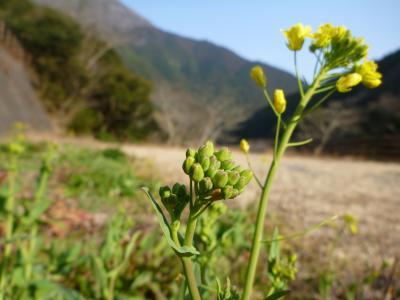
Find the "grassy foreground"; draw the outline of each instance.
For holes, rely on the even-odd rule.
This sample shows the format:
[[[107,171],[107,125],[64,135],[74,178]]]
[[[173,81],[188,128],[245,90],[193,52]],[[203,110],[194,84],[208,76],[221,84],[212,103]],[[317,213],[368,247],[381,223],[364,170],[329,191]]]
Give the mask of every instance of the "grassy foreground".
[[[158,182],[153,174],[160,172],[145,162],[127,156],[118,149],[96,150],[65,145],[53,148],[46,186],[38,197],[38,186],[46,170],[44,162],[49,150],[46,144],[24,144],[24,151],[17,155],[17,166],[14,170],[9,166],[16,156],[6,144],[1,145],[1,219],[2,275],[7,287],[4,299],[185,299],[184,282],[179,262],[161,236],[149,206],[139,188],[144,184],[158,190]],[[349,216],[344,216],[333,223],[329,220],[311,230],[324,230],[324,235],[311,240],[303,238],[306,232],[298,232],[292,225],[273,215],[272,221],[265,231],[272,233],[277,224],[285,235],[279,238],[279,242],[266,242],[262,248],[261,262],[269,265],[267,274],[258,273],[255,290],[261,293],[273,285],[287,284],[290,291],[286,299],[382,299],[389,289],[395,288],[392,261],[383,262],[382,267],[374,268],[370,266],[349,276],[343,269],[354,270],[347,259],[339,259],[334,255],[338,245],[348,240],[357,229],[357,223]],[[196,274],[211,286],[217,284],[209,279],[219,277],[222,286],[227,286],[225,279],[230,275],[231,285],[237,286],[245,275],[244,265],[249,256],[249,242],[253,228],[251,224],[256,212],[251,204],[247,209],[226,209],[217,206],[201,219],[194,241],[204,254],[198,258],[198,264],[204,268]],[[14,222],[12,239],[8,240],[4,238],[8,213],[5,205],[10,195],[12,173],[15,174],[14,191]],[[214,291],[209,290],[209,299],[216,299]],[[297,279],[291,281],[297,270],[301,270]],[[10,254],[5,260],[5,248],[9,248]],[[32,228],[37,228],[37,232],[32,236]]]

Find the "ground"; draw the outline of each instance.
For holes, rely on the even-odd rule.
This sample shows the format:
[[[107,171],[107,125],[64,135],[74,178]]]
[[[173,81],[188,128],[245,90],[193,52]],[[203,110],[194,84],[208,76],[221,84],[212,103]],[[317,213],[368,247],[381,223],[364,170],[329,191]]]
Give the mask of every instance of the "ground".
[[[269,211],[273,214],[278,214],[280,218],[296,225],[298,232],[335,215],[351,214],[359,220],[359,236],[353,240],[351,245],[354,255],[363,256],[367,259],[372,256],[377,259],[392,258],[399,254],[400,244],[400,163],[357,160],[349,158],[329,158],[311,157],[289,154],[283,158],[272,189]],[[169,147],[124,145],[123,149],[127,153],[141,158],[154,160],[154,165],[163,176],[168,183],[186,179],[181,167],[184,156],[185,149]],[[250,154],[250,160],[258,177],[263,181],[271,159],[271,153],[265,154]],[[241,205],[257,203],[260,194],[260,190],[254,181],[248,190],[238,199],[232,200],[237,204]],[[246,165],[246,160],[244,154],[237,152],[233,155],[241,164]]]
[[[399,256],[400,242],[400,164],[395,162],[382,162],[362,160],[351,158],[338,158],[302,156],[290,152],[283,159],[273,184],[270,200],[269,213],[287,225],[286,234],[291,234],[302,231],[335,215],[352,214],[359,222],[359,231],[357,235],[351,238],[346,238],[335,251],[335,256],[346,258],[345,261],[357,261],[360,268],[366,262],[378,265],[385,259],[391,260]],[[119,146],[125,152],[138,158],[144,162],[150,172],[157,172],[165,184],[171,184],[177,181],[185,182],[187,179],[181,168],[184,157],[185,149],[181,148],[156,145],[140,145],[125,144],[112,146]],[[239,198],[232,200],[231,205],[239,209],[249,205],[256,205],[260,195],[260,189],[253,180],[248,189]],[[258,177],[263,181],[272,157],[272,153],[258,153],[250,155],[250,160]],[[319,229],[314,231],[300,241],[300,247],[307,245],[307,251],[312,253],[313,249],[320,249],[326,234],[332,234],[329,230]],[[81,139],[58,139],[59,141],[94,147],[110,147],[110,145]],[[245,155],[239,151],[234,151],[234,158],[243,165],[247,165]],[[35,136],[36,141],[44,138]]]

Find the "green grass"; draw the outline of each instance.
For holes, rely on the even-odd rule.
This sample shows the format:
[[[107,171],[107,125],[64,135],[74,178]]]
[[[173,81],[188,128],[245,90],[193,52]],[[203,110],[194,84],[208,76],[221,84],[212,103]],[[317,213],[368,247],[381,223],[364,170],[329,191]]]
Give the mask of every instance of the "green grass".
[[[136,158],[128,156],[118,149],[111,148],[100,150],[78,147],[70,145],[59,145],[49,185],[49,197],[55,200],[65,198],[75,200],[79,208],[91,211],[106,210],[114,208],[136,199],[141,186],[157,187],[157,180],[146,178],[136,171]],[[46,145],[42,143],[36,144],[27,144],[27,148],[21,158],[20,165],[20,170],[23,175],[19,177],[20,192],[30,193],[34,187],[34,178],[37,171],[40,166],[40,161],[46,150]],[[7,162],[7,147],[3,143],[0,147],[0,157],[2,157],[0,164],[0,169],[5,169]]]

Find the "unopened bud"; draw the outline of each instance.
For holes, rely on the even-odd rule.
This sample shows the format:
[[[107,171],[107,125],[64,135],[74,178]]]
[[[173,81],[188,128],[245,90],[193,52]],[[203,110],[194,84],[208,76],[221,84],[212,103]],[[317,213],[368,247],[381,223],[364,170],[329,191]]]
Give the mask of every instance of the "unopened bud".
[[[185,173],[189,175],[190,171],[192,167],[195,162],[195,158],[191,156],[190,156],[186,158],[183,164],[183,169]]]
[[[213,169],[209,168],[206,173],[208,177],[213,178],[215,175],[219,170],[220,169]]]
[[[236,166],[236,167],[232,169],[232,171],[236,171],[236,172],[240,173],[245,169],[239,165]]]
[[[237,182],[234,186],[234,188],[235,188],[239,191],[243,190],[243,188],[247,185],[246,180],[247,179],[241,176]]]
[[[250,146],[247,140],[245,139],[241,139],[240,144],[240,148],[242,152],[247,153],[249,152],[250,148]]]
[[[167,186],[163,186],[159,188],[159,194],[161,198],[161,199],[165,199],[170,197],[171,193],[171,191],[169,187]]]
[[[222,162],[221,165],[222,169],[227,170],[231,170],[237,165],[231,160],[226,160]]]
[[[204,172],[201,165],[198,163],[196,163],[192,165],[191,172],[191,177],[194,181],[198,182],[204,178]]]
[[[250,72],[250,76],[254,81],[258,87],[263,88],[265,88],[267,83],[266,77],[265,75],[262,67],[258,65],[257,65],[253,67]]]
[[[209,169],[210,163],[210,158],[208,157],[203,157],[201,161],[200,162],[201,165],[204,171],[207,171]]]
[[[250,182],[253,177],[253,172],[251,170],[247,169],[247,170],[242,171],[240,174],[241,177],[245,178],[246,185]]]
[[[210,157],[210,164],[209,169],[213,169],[216,170],[220,168],[221,164],[221,162],[217,159],[215,155],[214,155]]]
[[[186,152],[186,157],[194,157],[196,153],[197,152],[193,149],[192,148],[188,148]]]
[[[238,172],[234,171],[230,171],[228,174],[228,183],[233,186],[234,185],[236,184],[240,177],[240,174]]]
[[[204,145],[200,147],[198,152],[203,156],[211,157],[214,153],[214,146],[212,142],[211,141],[207,141]]]
[[[228,175],[225,171],[219,170],[214,176],[212,179],[214,186],[218,188],[224,188],[228,181]]]
[[[232,196],[231,198],[234,198],[238,196],[239,194],[239,193],[238,189],[234,188],[233,187]]]
[[[222,197],[225,199],[229,199],[231,198],[233,194],[233,190],[234,190],[232,186],[229,185],[225,186],[222,190]]]
[[[286,101],[285,96],[283,90],[280,89],[276,89],[274,93],[274,105],[275,109],[278,114],[283,114],[286,109]]]
[[[211,178],[208,177],[204,177],[199,183],[200,192],[205,193],[209,191],[213,188],[213,184]]]
[[[215,153],[215,155],[219,161],[224,162],[222,161],[228,160],[232,158],[232,155],[228,148],[224,147],[219,150],[219,151]]]

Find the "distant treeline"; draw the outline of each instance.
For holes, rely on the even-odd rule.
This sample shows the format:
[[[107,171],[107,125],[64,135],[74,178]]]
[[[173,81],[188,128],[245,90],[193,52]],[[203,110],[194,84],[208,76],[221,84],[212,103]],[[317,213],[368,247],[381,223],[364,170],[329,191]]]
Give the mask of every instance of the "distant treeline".
[[[31,64],[37,79],[35,84],[45,108],[54,118],[59,126],[69,129],[76,133],[92,134],[99,138],[124,140],[141,139],[145,137],[156,128],[152,115],[153,109],[149,99],[151,91],[151,83],[134,74],[124,66],[118,54],[112,49],[111,45],[99,39],[96,34],[84,29],[71,18],[50,8],[36,5],[29,0],[2,0],[0,4],[0,18],[17,38],[31,58]]]

